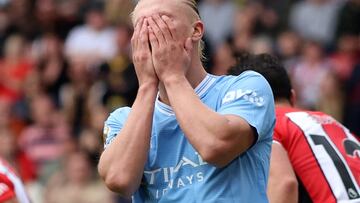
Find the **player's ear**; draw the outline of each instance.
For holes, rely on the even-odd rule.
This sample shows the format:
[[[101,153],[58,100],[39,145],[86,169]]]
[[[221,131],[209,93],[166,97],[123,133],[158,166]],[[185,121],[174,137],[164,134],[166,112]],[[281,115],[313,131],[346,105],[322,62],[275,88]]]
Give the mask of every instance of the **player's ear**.
[[[197,42],[201,40],[204,34],[204,25],[202,21],[199,20],[197,21],[193,24],[193,30],[191,38],[193,42]]]
[[[295,106],[296,104],[296,93],[294,89],[291,89],[290,102],[291,106]]]

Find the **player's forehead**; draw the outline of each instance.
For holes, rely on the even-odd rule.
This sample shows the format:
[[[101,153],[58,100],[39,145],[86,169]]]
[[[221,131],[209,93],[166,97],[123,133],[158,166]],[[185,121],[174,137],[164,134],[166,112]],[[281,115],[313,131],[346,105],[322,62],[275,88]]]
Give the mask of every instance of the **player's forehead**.
[[[150,16],[154,14],[166,15],[170,17],[180,17],[183,12],[184,14],[184,9],[186,8],[184,3],[182,1],[184,0],[140,0],[138,4],[136,6],[132,14],[132,20],[134,24],[142,17],[145,17]]]

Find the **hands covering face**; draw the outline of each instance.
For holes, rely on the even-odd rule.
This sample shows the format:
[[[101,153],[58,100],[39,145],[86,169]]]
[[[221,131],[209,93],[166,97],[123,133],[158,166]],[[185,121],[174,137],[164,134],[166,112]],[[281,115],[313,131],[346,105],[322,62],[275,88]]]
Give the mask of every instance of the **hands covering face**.
[[[154,82],[159,80],[163,82],[178,77],[184,77],[186,71],[190,65],[192,45],[191,38],[187,38],[184,43],[172,19],[164,15],[161,16],[157,14],[150,17],[141,18],[137,24],[136,24],[132,40],[133,60],[140,84],[145,83],[150,81]]]

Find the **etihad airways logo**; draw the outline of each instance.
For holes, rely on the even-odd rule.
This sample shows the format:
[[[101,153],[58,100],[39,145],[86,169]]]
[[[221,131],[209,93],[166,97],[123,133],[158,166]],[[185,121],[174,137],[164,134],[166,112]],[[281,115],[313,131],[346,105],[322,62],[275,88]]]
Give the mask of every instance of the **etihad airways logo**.
[[[158,168],[150,171],[144,171],[144,175],[148,181],[146,184],[150,186],[149,190],[156,199],[158,199],[164,195],[167,192],[172,189],[178,189],[195,183],[204,181],[204,173],[197,167],[208,165],[205,161],[203,161],[200,155],[196,152],[196,158],[193,160],[187,157],[183,156],[180,160],[175,166],[171,167]],[[166,188],[159,188],[160,185],[164,185],[165,182]],[[182,171],[185,175],[181,176],[177,175]],[[156,190],[151,190],[151,186],[155,186]]]
[[[256,92],[252,90],[247,90],[237,89],[239,90],[235,90],[227,92],[222,101],[222,104],[228,103],[236,100],[240,98],[242,98],[256,105],[257,106],[262,106],[264,103],[264,99],[263,97],[258,95],[257,92]]]

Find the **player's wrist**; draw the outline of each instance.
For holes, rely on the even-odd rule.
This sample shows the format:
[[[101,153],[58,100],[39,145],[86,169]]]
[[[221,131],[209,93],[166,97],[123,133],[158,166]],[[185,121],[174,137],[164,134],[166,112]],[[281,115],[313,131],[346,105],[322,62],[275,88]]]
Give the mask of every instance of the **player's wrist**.
[[[185,76],[183,75],[177,75],[173,74],[175,75],[170,75],[161,79],[161,80],[165,86],[170,86],[174,84],[179,84],[185,82],[187,82],[187,80]]]
[[[158,90],[158,80],[153,80],[155,81],[149,81],[143,82],[139,84],[138,92],[155,92],[153,91],[157,92]]]

